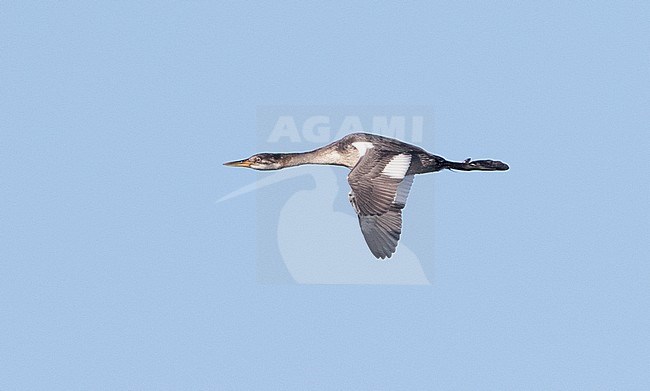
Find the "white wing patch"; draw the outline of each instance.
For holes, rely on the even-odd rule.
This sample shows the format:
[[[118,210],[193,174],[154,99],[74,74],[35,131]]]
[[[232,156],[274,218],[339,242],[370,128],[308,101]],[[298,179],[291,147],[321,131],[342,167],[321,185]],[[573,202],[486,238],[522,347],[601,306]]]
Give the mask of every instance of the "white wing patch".
[[[353,142],[352,145],[359,151],[359,155],[361,156],[365,155],[366,151],[369,149],[374,147],[374,145],[370,142],[363,142],[359,141],[361,142]]]
[[[381,174],[387,176],[391,178],[400,179],[404,178],[410,166],[411,160],[411,154],[400,154],[395,156],[391,160],[385,167]]]

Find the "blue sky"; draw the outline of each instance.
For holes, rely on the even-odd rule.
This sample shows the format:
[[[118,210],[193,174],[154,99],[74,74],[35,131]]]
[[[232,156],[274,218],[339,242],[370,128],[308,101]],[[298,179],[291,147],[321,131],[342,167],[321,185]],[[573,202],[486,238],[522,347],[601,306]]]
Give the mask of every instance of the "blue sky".
[[[513,4],[509,2],[393,3],[264,4],[81,2],[45,3],[11,2],[0,5],[0,221],[0,390],[153,389],[649,389],[650,339],[649,178],[646,160],[650,145],[650,7],[643,2]],[[413,217],[404,236],[432,241],[433,253],[419,255],[432,286],[259,284],[258,236],[273,235],[277,228],[261,226],[255,192],[218,204],[216,199],[261,177],[254,172],[224,168],[220,163],[253,154],[260,142],[256,111],[263,105],[423,105],[433,107],[435,138],[423,140],[422,147],[451,159],[494,157],[510,163],[509,173],[441,173],[416,179],[406,212]],[[277,185],[263,191],[280,198],[287,189]],[[337,202],[345,204],[348,189],[342,189]]]

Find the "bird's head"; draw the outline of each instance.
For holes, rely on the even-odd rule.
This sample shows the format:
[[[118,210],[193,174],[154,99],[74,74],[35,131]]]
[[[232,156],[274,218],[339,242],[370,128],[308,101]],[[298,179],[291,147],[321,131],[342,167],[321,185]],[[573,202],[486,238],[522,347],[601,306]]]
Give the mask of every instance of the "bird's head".
[[[259,153],[261,154],[256,154],[246,159],[229,162],[224,163],[224,165],[234,167],[244,167],[253,169],[258,170],[275,170],[279,169],[283,167],[282,162],[282,157],[280,154],[268,153]]]

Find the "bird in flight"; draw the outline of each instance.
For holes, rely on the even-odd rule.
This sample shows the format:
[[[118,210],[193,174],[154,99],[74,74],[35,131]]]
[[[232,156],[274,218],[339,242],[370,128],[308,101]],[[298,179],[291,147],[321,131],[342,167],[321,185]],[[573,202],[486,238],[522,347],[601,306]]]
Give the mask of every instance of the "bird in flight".
[[[390,258],[395,251],[401,235],[402,225],[402,213],[415,175],[448,169],[466,171],[504,171],[509,169],[508,164],[494,160],[475,160],[467,159],[461,162],[449,161],[441,157],[427,152],[421,148],[395,139],[368,133],[353,133],[323,147],[308,152],[286,153],[258,153],[246,159],[224,163],[226,166],[251,168],[257,170],[276,170],[306,164],[335,165],[349,168],[348,181],[351,188],[349,200],[357,215],[363,236],[372,254],[379,259]]]

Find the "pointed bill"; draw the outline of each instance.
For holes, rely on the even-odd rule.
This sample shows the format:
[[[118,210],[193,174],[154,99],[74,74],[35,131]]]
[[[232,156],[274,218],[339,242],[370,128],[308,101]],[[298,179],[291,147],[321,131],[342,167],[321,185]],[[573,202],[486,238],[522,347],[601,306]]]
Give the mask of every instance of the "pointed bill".
[[[248,159],[244,159],[242,160],[234,161],[223,163],[223,165],[233,167],[250,167],[251,163]]]

